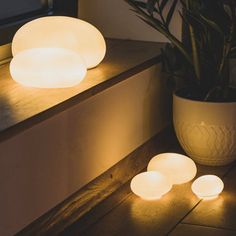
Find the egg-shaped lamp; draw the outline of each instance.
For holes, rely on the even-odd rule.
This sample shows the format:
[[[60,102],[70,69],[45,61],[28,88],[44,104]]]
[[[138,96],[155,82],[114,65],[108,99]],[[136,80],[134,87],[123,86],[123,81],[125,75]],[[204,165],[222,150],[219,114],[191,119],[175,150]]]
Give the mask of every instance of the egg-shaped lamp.
[[[169,178],[173,185],[174,184],[182,184],[187,182],[193,179],[195,176],[197,172],[197,168],[193,160],[184,155],[179,154],[175,153],[163,153],[153,157],[150,161],[147,168],[148,171],[158,171]]]
[[[34,48],[63,48],[70,49],[77,52],[81,55],[85,62],[87,68],[92,68],[96,66],[101,62],[105,55],[106,50],[106,46],[104,38],[97,28],[89,23],[79,19],[71,17],[63,16],[48,16],[44,17],[38,18],[27,23],[20,28],[16,33],[13,39],[12,44],[12,52],[13,56],[24,50]]]
[[[196,179],[193,183],[191,188],[192,188],[193,193],[199,197],[200,198],[214,198],[216,197],[223,191],[224,185],[223,181],[217,176],[215,175],[205,175]]]
[[[57,88],[70,87],[79,84],[85,76],[87,71],[85,66],[81,57],[78,53],[71,50],[60,48],[35,48],[22,51],[15,55],[15,56],[10,63],[10,73],[13,79],[20,84],[26,86],[30,87],[45,88]]]
[[[155,171],[151,171],[149,172],[144,172],[137,175],[131,180],[131,182],[130,186],[133,193],[146,200],[154,200],[159,199],[165,194],[171,190],[172,186],[172,185],[166,177],[160,173]]]

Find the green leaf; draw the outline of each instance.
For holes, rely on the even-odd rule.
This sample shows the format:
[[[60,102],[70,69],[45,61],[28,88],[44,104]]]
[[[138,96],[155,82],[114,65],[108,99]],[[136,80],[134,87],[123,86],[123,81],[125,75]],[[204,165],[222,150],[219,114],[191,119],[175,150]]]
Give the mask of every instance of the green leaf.
[[[153,13],[155,9],[156,0],[147,0],[146,6],[147,4],[146,8],[150,15],[153,15]]]
[[[146,2],[141,1],[137,0],[123,0],[126,2],[130,5],[134,7],[135,8],[139,8],[147,10],[150,15],[153,15],[153,12],[155,12],[159,13],[157,7],[156,9],[155,4],[153,5],[151,5]],[[153,2],[158,0],[152,0]]]
[[[138,7],[142,7],[140,8],[146,9],[146,3],[141,1],[133,1],[133,3]]]
[[[137,15],[137,17],[153,28],[159,31],[163,31],[164,29],[162,24],[158,19],[157,21],[157,18],[155,23],[152,21],[139,15]]]
[[[170,23],[174,13],[176,6],[178,2],[178,0],[174,0],[171,6],[166,18],[166,23],[168,27]]]
[[[200,15],[201,19],[210,27],[221,34],[222,35],[224,35],[224,33],[221,29],[215,22],[211,20],[206,18],[206,17],[201,14]]]
[[[125,1],[132,7],[136,10],[137,10],[138,15],[143,16],[141,17],[146,23],[146,21],[154,28],[169,39],[179,50],[184,56],[189,63],[191,65],[192,65],[192,61],[190,56],[186,49],[185,48],[182,42],[181,42],[168,30],[167,30],[166,26],[164,26],[160,20],[153,16],[149,15],[146,11],[141,8],[132,0],[123,0]]]
[[[163,10],[168,2],[170,0],[162,0],[160,4],[160,11],[164,11]]]
[[[232,47],[234,48],[231,48],[231,50],[229,54],[229,58],[233,58],[231,59],[236,58],[236,47]]]

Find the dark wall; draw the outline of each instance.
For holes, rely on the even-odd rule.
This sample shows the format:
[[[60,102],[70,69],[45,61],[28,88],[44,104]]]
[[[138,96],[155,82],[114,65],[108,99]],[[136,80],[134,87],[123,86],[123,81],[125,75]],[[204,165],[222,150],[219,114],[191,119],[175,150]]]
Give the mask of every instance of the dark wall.
[[[13,17],[18,16],[29,13],[30,12],[39,11],[43,9],[48,8],[48,1],[34,0],[10,0],[4,1],[6,0],[1,0],[0,3],[1,3],[0,12],[0,20],[5,20]]]
[[[78,0],[10,0],[4,1],[6,0],[0,0],[0,46],[11,42],[14,35],[18,28],[27,22],[34,19],[42,16],[51,15],[63,15],[77,17],[78,13]]]

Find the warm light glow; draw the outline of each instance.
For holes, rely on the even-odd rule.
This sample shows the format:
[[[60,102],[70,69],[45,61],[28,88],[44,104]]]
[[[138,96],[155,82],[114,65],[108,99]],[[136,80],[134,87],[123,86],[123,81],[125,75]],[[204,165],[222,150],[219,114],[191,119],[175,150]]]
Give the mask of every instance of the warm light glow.
[[[86,68],[79,54],[73,51],[67,49],[59,48],[37,48],[23,51],[17,54],[12,60],[10,64],[10,72],[13,79],[17,82],[25,86],[43,88],[53,88],[70,87],[75,85],[79,83],[83,79],[86,74]]]
[[[130,186],[132,191],[137,195],[146,200],[155,200],[160,198],[165,194],[170,191],[172,187],[171,183],[169,181],[165,176],[158,172],[154,171],[149,171],[151,172],[144,172],[137,175],[132,179]]]
[[[224,185],[223,181],[218,177],[214,175],[205,175],[198,178],[193,182],[192,187],[192,191],[199,197],[208,199],[216,197],[223,191]]]
[[[157,155],[151,159],[148,165],[147,170],[150,171],[158,171],[169,178],[173,185],[174,184],[180,184],[185,183],[193,179],[197,173],[197,169],[195,163],[191,159],[186,156],[180,154],[174,153],[164,153]]]
[[[36,48],[63,48],[70,49],[79,53],[83,58],[85,62],[87,68],[92,68],[96,66],[101,62],[105,55],[106,50],[106,46],[105,41],[101,33],[92,25],[87,22],[83,21],[79,19],[70,17],[62,16],[49,16],[45,17],[42,17],[29,22],[21,27],[16,33],[13,39],[12,46],[12,52],[14,57],[18,53],[27,49]]]

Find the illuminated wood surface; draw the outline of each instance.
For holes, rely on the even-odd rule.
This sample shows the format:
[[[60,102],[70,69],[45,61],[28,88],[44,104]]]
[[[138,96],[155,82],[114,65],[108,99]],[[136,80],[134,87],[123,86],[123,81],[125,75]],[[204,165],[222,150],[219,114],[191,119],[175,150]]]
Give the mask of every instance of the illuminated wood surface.
[[[227,166],[219,167],[210,167],[197,165],[198,171],[197,176],[208,174],[215,174],[222,178],[225,184],[225,188],[223,192],[217,199],[209,200],[201,200],[192,193],[191,188],[192,181],[188,183],[174,186],[171,191],[159,200],[153,201],[146,201],[141,199],[133,194],[130,189],[130,179],[136,174],[145,170],[149,160],[158,153],[163,152],[176,152],[183,153],[182,149],[176,144],[176,140],[171,129],[166,129],[155,137],[136,150],[109,170],[86,186],[77,193],[44,215],[20,232],[17,236],[37,235],[84,236],[118,236],[122,235],[149,236],[163,235],[178,236],[200,235],[213,236],[236,236],[236,230],[235,222],[236,212],[236,187],[235,183],[236,173],[236,163]]]
[[[81,230],[86,229],[93,222],[94,222],[120,203],[129,193],[129,189],[123,188],[124,191],[115,192],[137,173],[147,166],[148,161],[157,153],[166,152],[175,141],[175,137],[171,128],[166,128],[150,140],[138,148],[107,171],[67,199],[21,231],[16,236],[39,236],[48,235],[50,236],[62,234],[69,235],[77,235],[77,231],[75,234],[70,232],[62,233],[64,231],[72,225],[77,229],[78,228]]]
[[[124,201],[95,223],[91,225],[86,229],[81,232],[79,227],[74,227],[69,231],[72,235],[101,236],[136,235],[134,236],[178,235],[182,236],[189,235],[236,235],[236,228],[235,223],[236,209],[235,200],[236,186],[233,182],[236,176],[236,171],[232,170],[232,166],[220,167],[212,167],[198,166],[198,175],[209,174],[215,174],[223,178],[226,184],[226,188],[222,196],[214,200],[200,200],[191,192],[191,182],[180,185],[175,185],[171,191],[159,200],[155,201],[145,201],[136,196],[129,191],[127,197]],[[192,227],[184,225],[178,226],[182,223],[186,223],[200,226],[198,227]],[[198,228],[203,225],[207,227]],[[203,234],[196,234],[201,231]],[[232,179],[230,183],[228,178]],[[125,188],[129,188],[128,184]]]
[[[83,82],[77,86],[71,88],[59,89],[40,89],[23,87],[12,80],[9,71],[9,65],[7,64],[0,67],[0,141],[10,137],[18,132],[28,128],[39,122],[52,116],[101,92],[139,72],[151,66],[160,61],[160,56],[159,58],[161,44],[156,43],[135,41],[123,40],[107,40],[107,52],[105,58],[101,64],[97,67],[88,71],[87,75]]]
[[[183,223],[190,224],[196,224],[198,225],[230,229],[236,231],[236,184],[235,179],[236,181],[236,164],[223,179],[225,188],[221,195],[217,199],[210,201],[201,201],[198,205],[183,221]]]

